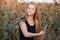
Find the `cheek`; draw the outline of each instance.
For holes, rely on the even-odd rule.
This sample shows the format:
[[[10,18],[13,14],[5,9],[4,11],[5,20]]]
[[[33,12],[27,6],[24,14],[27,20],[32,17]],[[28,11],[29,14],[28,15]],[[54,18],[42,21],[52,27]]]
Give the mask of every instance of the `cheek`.
[[[32,10],[33,15],[35,12],[35,10]]]
[[[30,9],[26,9],[28,10],[26,11],[28,15],[34,15],[35,14],[35,10]]]
[[[31,12],[28,11],[30,10],[28,9],[26,10],[27,14]]]
[[[29,10],[28,13],[31,13],[29,14],[34,15],[35,13],[35,11],[33,10]]]

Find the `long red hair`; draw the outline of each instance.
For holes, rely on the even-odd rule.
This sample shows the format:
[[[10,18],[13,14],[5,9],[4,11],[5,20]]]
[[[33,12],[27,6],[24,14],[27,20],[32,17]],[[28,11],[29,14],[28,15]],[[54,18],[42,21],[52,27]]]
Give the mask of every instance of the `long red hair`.
[[[34,32],[40,32],[41,30],[41,21],[40,16],[38,12],[37,3],[33,2],[29,2],[31,3],[28,3],[26,9],[27,9],[30,4],[33,4],[34,5],[36,10],[34,15],[33,18],[35,22],[36,27],[36,31]],[[25,20],[27,16],[28,15],[25,15]],[[27,12],[26,11],[26,13],[27,13]]]
[[[27,9],[30,4],[33,4],[34,5],[36,10],[34,16],[33,17],[36,27],[35,32],[37,33],[41,31],[41,18],[38,12],[39,11],[37,5],[37,3],[33,2],[31,2],[27,4],[25,12],[26,13],[25,18],[26,20],[27,14]],[[40,36],[36,37],[35,36],[35,40],[40,40]]]

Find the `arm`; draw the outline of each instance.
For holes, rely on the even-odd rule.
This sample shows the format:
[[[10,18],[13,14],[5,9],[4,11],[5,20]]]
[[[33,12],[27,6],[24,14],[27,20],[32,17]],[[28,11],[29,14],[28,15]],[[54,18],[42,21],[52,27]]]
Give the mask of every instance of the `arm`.
[[[26,37],[30,37],[39,36],[43,34],[41,33],[45,34],[43,32],[37,33],[32,33],[28,32],[26,25],[24,22],[20,22],[20,24],[19,24],[24,36]]]

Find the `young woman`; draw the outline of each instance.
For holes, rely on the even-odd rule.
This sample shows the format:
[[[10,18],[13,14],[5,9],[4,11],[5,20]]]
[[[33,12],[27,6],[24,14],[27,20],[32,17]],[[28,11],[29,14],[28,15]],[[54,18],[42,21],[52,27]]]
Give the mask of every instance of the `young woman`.
[[[20,29],[19,31],[20,35],[19,34],[20,40],[34,40],[34,37],[44,35],[45,34],[45,30],[39,31],[41,30],[40,21],[39,15],[37,11],[38,11],[37,8],[37,7],[36,3],[32,2],[31,2],[27,5],[26,10],[26,15],[20,19],[19,25]]]

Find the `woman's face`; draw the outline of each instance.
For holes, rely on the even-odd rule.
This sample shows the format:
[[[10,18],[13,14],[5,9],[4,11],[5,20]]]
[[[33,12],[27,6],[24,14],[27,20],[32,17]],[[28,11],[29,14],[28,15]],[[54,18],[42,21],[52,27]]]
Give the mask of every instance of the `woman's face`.
[[[36,8],[35,7],[33,4],[29,4],[28,8],[27,9],[27,15],[33,16],[35,13]]]

